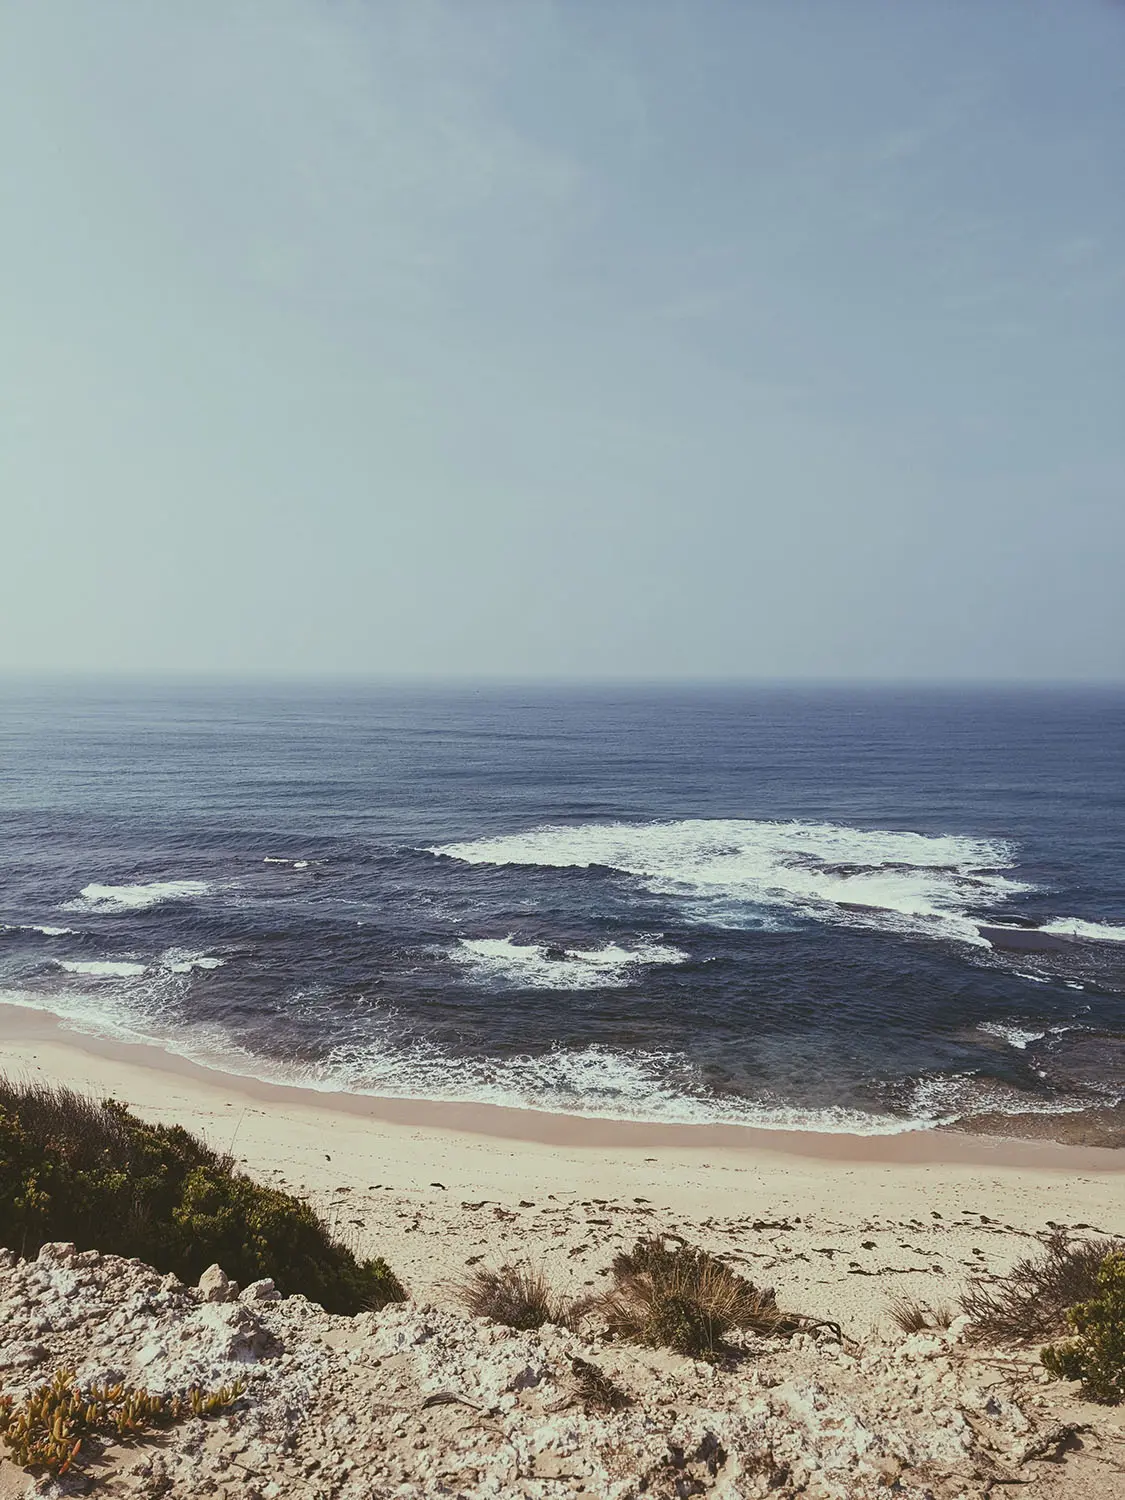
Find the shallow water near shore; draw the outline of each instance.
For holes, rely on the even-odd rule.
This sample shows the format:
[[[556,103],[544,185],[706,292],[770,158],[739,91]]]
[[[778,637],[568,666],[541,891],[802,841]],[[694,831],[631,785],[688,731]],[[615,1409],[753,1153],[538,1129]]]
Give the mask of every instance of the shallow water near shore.
[[[0,813],[7,867],[0,898],[0,1000],[48,1009],[87,1030],[144,1040],[245,1073],[343,1091],[488,1102],[637,1119],[888,1133],[981,1113],[1070,1112],[1120,1101],[1125,1084],[1125,693],[1106,691],[585,690],[80,686],[7,684],[0,691]]]

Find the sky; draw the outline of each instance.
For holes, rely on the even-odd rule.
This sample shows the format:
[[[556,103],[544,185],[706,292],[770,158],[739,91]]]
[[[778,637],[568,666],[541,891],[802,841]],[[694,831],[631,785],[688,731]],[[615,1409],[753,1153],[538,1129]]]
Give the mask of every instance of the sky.
[[[0,670],[32,671],[552,678],[1125,679],[1125,5],[1105,0],[381,0],[5,1],[0,49],[0,497]]]

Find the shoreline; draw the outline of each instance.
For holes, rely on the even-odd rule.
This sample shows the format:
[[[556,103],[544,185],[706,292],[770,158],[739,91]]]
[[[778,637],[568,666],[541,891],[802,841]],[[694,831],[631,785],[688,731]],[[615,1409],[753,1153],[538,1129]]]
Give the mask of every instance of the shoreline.
[[[113,1041],[69,1031],[48,1012],[0,1006],[0,1072],[16,1082],[42,1082],[118,1099],[151,1123],[183,1125],[255,1179],[309,1202],[336,1236],[361,1256],[384,1255],[417,1301],[457,1306],[459,1286],[473,1267],[527,1265],[542,1271],[560,1293],[582,1296],[598,1289],[614,1256],[645,1235],[672,1234],[722,1256],[756,1282],[774,1285],[788,1304],[843,1324],[860,1338],[900,1295],[950,1302],[971,1275],[1005,1268],[1035,1245],[1050,1223],[1072,1225],[1075,1232],[1125,1236],[1122,1178],[1125,1152],[939,1131],[868,1137],[760,1130],[733,1126],[649,1125],[478,1105],[339,1095],[223,1074],[143,1043]]]
[[[199,1063],[151,1042],[121,1040],[75,1029],[52,1011],[0,1003],[0,1072],[16,1078],[38,1047],[74,1054],[67,1075],[79,1068],[75,1059],[106,1064],[111,1078],[138,1071],[221,1091],[248,1104],[308,1109],[384,1127],[542,1147],[566,1147],[582,1150],[666,1149],[760,1155],[875,1166],[992,1166],[1004,1169],[1110,1173],[1125,1172],[1125,1148],[1070,1144],[1021,1132],[1022,1116],[1011,1116],[1013,1135],[1002,1134],[1003,1117],[983,1117],[980,1133],[954,1127],[918,1128],[888,1135],[771,1128],[728,1124],[643,1122],[479,1102],[387,1097],[327,1090],[286,1082],[273,1082]]]

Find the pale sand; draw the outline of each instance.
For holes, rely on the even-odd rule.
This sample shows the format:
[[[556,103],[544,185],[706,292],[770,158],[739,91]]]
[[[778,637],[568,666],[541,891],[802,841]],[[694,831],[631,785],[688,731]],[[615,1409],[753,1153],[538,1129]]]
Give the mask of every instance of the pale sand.
[[[110,1042],[68,1030],[46,1014],[0,1005],[0,1070],[12,1077],[44,1080],[122,1099],[145,1118],[184,1124],[221,1151],[231,1150],[251,1175],[308,1197],[358,1252],[384,1254],[417,1296],[448,1304],[455,1300],[454,1284],[474,1264],[500,1266],[527,1260],[544,1265],[562,1290],[596,1288],[613,1253],[641,1233],[674,1231],[735,1261],[754,1279],[776,1285],[782,1304],[839,1320],[858,1333],[882,1315],[890,1298],[909,1293],[932,1303],[950,1302],[973,1269],[1002,1269],[1029,1249],[1029,1237],[1052,1222],[1125,1236],[1125,1152],[934,1132],[875,1137],[614,1122],[484,1106],[347,1096],[272,1084],[212,1071],[149,1046]]]

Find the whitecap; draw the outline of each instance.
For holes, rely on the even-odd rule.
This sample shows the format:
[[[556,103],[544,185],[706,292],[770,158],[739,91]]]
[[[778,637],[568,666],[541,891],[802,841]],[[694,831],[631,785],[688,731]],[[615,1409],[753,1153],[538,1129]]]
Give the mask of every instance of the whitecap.
[[[67,973],[95,978],[128,978],[142,976],[148,968],[145,964],[133,961],[117,960],[95,960],[89,961],[67,960],[56,960],[57,965]]]
[[[188,900],[205,895],[214,888],[209,882],[198,880],[153,881],[145,884],[117,885],[92,883],[83,888],[78,898],[63,905],[63,910],[83,910],[103,912],[120,912],[144,910],[166,902]]]
[[[517,834],[435,846],[428,851],[473,864],[583,868],[603,867],[640,880],[648,891],[685,901],[685,915],[706,922],[708,904],[728,917],[733,901],[754,912],[772,907],[812,919],[950,937],[978,946],[987,946],[969,913],[994,906],[1031,887],[1004,873],[1014,861],[1012,847],[1004,841],[956,835],[935,835],[899,830],[864,829],[824,823],[692,819],[648,824],[608,823],[542,826]]]
[[[213,970],[224,966],[225,962],[223,958],[205,953],[175,948],[171,948],[162,954],[159,961],[162,968],[174,973],[183,974],[198,970]]]
[[[0,927],[0,930],[11,931],[35,932],[48,937],[56,937],[75,934],[76,930],[69,927],[28,923],[26,924],[11,924]]]
[[[1088,921],[1073,917],[1053,919],[1037,930],[1053,935],[1071,937],[1080,940],[1103,942],[1125,942],[1125,926]]]
[[[1026,1050],[1029,1044],[1043,1040],[1048,1034],[1046,1030],[1031,1030],[1012,1024],[997,1022],[985,1022],[976,1027],[979,1031],[1002,1039],[1018,1050]]]
[[[466,968],[477,982],[496,982],[524,988],[583,989],[624,987],[633,981],[644,966],[663,964],[672,965],[685,962],[690,956],[679,949],[652,941],[642,941],[630,949],[609,943],[593,949],[555,947],[541,944],[519,944],[510,935],[506,938],[463,939],[450,955],[454,961]]]

